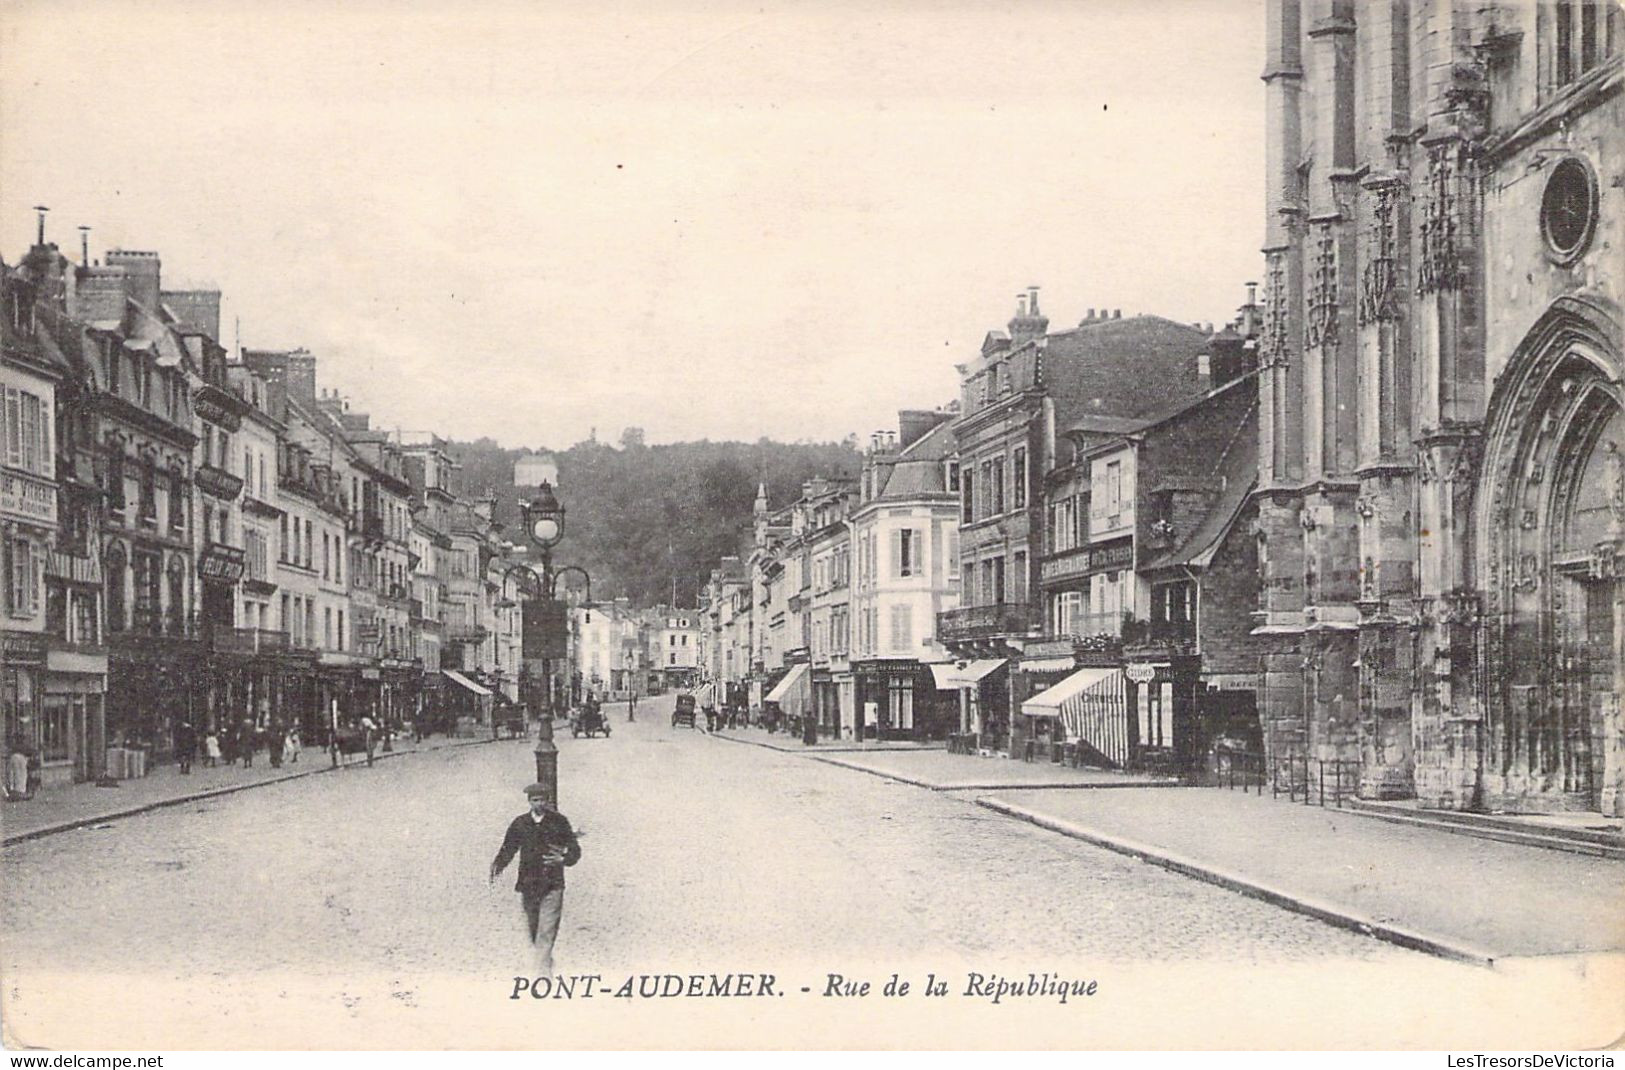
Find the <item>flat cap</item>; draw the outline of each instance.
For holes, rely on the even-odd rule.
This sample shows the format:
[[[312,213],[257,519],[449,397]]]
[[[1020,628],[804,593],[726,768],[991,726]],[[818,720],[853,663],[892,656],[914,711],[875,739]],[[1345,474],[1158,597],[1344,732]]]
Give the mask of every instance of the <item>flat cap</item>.
[[[524,789],[524,794],[528,797],[541,796],[545,796],[549,794],[548,788],[542,784],[537,782],[531,784]]]

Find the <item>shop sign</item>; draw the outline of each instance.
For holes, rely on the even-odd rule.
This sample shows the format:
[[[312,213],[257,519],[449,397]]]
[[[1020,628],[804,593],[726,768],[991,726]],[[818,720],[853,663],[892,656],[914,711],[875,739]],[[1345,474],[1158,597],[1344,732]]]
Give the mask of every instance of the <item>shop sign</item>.
[[[1134,555],[1132,536],[1125,536],[1084,550],[1074,551],[1042,562],[1040,572],[1042,580],[1047,582],[1071,577],[1132,568]]]
[[[1072,639],[1049,640],[1026,643],[1022,652],[1024,660],[1029,659],[1072,658],[1074,653],[1074,643]]]
[[[854,668],[856,672],[862,675],[872,676],[914,677],[920,670],[919,663],[912,661],[877,661],[857,664]]]
[[[231,584],[235,584],[241,580],[245,567],[246,558],[244,549],[217,543],[210,543],[206,548],[198,563],[198,574],[202,579]]]
[[[564,601],[548,598],[525,599],[522,608],[522,657],[526,659],[545,659],[562,660],[568,657],[568,612]]]
[[[1131,663],[1125,667],[1125,675],[1128,680],[1136,684],[1148,684],[1156,677],[1157,665],[1145,663]]]
[[[31,664],[44,663],[46,651],[46,643],[44,634],[14,633],[0,633],[0,653],[4,654],[4,660],[15,663],[27,663]]]

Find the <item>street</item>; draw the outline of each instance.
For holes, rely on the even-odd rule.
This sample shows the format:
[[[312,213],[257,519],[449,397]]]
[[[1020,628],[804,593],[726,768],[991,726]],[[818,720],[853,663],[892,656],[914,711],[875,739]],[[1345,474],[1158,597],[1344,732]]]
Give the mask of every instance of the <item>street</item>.
[[[570,873],[555,969],[616,980],[632,974],[774,972],[799,1000],[818,998],[830,971],[879,983],[910,968],[956,977],[956,998],[966,969],[1037,970],[1100,980],[1112,997],[1147,989],[1117,1013],[1148,1013],[1197,980],[1209,1001],[1274,978],[1325,984],[1336,975],[1481,985],[1489,972],[1442,963],[1004,818],[951,793],[932,792],[785,753],[668,726],[670,698],[646,700],[632,725],[622,704],[611,708],[612,738],[574,739],[560,731],[561,807],[582,834],[583,859]],[[490,887],[485,869],[534,772],[530,741],[505,741],[417,755],[138,816],[7,848],[4,867],[6,1014],[22,1041],[85,1047],[154,1033],[171,1046],[495,1045],[538,1015],[515,1019],[509,992],[527,962],[511,868]],[[580,1043],[631,1043],[618,1002],[572,1016]],[[1056,1014],[1054,1001],[1034,1000],[999,1017],[999,1028]],[[718,1001],[691,1001],[680,1020],[700,1029]],[[493,1014],[488,1033],[447,1032]],[[1100,1001],[1078,1018],[1101,1030]],[[1387,999],[1402,999],[1405,985],[1385,984]],[[95,1021],[73,1011],[95,1000]],[[102,1003],[135,1000],[126,1012]]]

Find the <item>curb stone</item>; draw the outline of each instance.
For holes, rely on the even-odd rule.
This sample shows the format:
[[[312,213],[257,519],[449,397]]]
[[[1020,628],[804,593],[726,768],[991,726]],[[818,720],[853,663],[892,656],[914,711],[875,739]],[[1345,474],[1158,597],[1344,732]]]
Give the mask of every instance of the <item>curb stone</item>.
[[[5,836],[0,846],[10,846],[102,823],[139,815],[163,808],[216,798],[270,785],[281,784],[316,775],[335,772],[348,767],[329,765],[247,783],[225,786],[152,801],[116,811],[79,818],[21,833]],[[374,762],[416,754],[495,742],[499,740],[479,739],[452,743],[419,750],[375,754]]]
[[[984,798],[975,800],[977,805],[1105,849],[1110,850],[1271,904],[1333,925],[1416,951],[1484,967],[1494,967],[1497,955],[1485,949],[1447,938],[1433,936],[1389,922],[1378,920],[1326,901],[1286,891],[1206,863],[1194,861],[1164,849],[1125,838],[1111,836],[998,799]]]
[[[1145,789],[1176,788],[1185,786],[1175,780],[1165,783],[1134,781],[1093,783],[1074,781],[1052,782],[1007,782],[940,785],[894,772],[885,771],[847,760],[808,753],[810,758],[840,767],[938,792],[1018,790],[1110,790],[1134,788]]]

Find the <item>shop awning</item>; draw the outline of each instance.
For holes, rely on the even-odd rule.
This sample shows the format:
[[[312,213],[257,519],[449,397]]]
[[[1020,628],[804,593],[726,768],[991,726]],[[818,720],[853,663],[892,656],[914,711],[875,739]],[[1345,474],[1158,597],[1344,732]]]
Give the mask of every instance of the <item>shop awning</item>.
[[[928,666],[931,672],[936,690],[953,690],[959,686],[954,681],[959,670],[956,664],[951,662],[944,663],[932,663]]]
[[[1006,664],[1005,659],[980,659],[970,661],[961,666],[955,665],[955,671],[948,677],[949,687],[967,687],[976,686],[987,676]]]
[[[1021,713],[1028,716],[1061,717],[1064,704],[1113,676],[1122,674],[1119,667],[1104,668],[1087,668],[1079,670],[1022,703]]]
[[[1024,702],[1020,710],[1024,716],[1058,717],[1066,739],[1077,742],[1092,763],[1102,762],[1110,767],[1121,768],[1127,764],[1129,751],[1128,708],[1125,701],[1124,672],[1120,667],[1081,669]]]
[[[763,701],[783,703],[785,696],[798,687],[807,674],[808,666],[804,664],[798,664],[793,666],[765,697]]]
[[[489,697],[493,694],[490,690],[475,682],[455,670],[442,670],[443,675],[462,687],[479,696]]]
[[[694,692],[696,704],[701,708],[712,707],[716,706],[716,690],[714,684],[707,684],[702,686]]]

